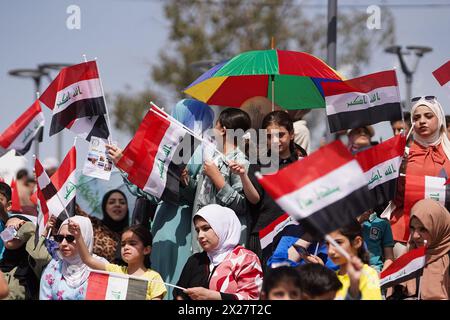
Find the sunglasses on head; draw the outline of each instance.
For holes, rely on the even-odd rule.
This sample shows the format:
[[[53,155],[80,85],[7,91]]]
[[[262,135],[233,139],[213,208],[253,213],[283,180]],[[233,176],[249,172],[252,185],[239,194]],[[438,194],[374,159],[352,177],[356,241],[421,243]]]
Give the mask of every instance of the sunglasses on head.
[[[419,97],[415,97],[411,99],[411,102],[415,102],[421,99],[430,100],[434,100],[437,98],[434,96],[417,96]]]
[[[75,239],[76,238],[72,235],[68,235],[64,236],[65,235],[59,235],[59,234],[54,236],[54,240],[59,243],[61,243],[65,238],[68,243],[72,243]]]

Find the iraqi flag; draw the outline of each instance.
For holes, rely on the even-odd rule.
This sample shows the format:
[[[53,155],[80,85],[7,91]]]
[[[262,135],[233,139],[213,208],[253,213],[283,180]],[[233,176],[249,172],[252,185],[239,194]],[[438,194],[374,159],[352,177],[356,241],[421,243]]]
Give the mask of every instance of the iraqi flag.
[[[20,204],[20,199],[17,186],[17,182],[13,179],[11,182],[11,206],[10,211],[14,213],[22,213],[21,202]]]
[[[446,88],[450,91],[450,60],[443,65],[434,71],[433,72],[434,76],[441,86]]]
[[[395,260],[388,268],[381,272],[380,277],[380,285],[382,289],[388,288],[414,278],[421,276],[423,269],[425,265],[426,257],[426,249],[424,246],[419,248],[412,250],[404,254]]]
[[[388,70],[356,78],[341,82],[324,82],[322,85],[326,103],[326,110],[329,126],[331,132],[347,129],[357,128],[384,121],[394,121],[402,119],[401,102],[395,70]]]
[[[261,185],[278,204],[282,208],[302,225],[309,234],[326,234],[353,222],[354,218],[371,208],[371,199],[366,178],[359,164],[340,141],[335,141],[320,149],[302,160],[289,165],[271,175],[266,175],[258,178]]]
[[[58,75],[41,96],[39,100],[44,103],[47,107],[53,110],[53,114],[49,134],[51,136],[67,128],[88,141],[94,136],[106,139],[109,137],[109,131],[105,117],[106,109],[101,83],[98,72],[96,61],[90,61],[67,67],[62,69]]]
[[[397,135],[371,148],[356,154],[355,157],[363,170],[368,182],[368,187],[372,195],[376,205],[380,206],[391,200],[395,197],[397,181],[398,178],[406,144],[406,139],[404,135]]]
[[[32,143],[36,137],[39,142],[42,142],[44,124],[45,122],[44,116],[38,99],[28,108],[28,109],[0,135],[0,156],[10,150],[15,149],[16,154],[23,155],[27,153],[31,147]]]
[[[123,274],[104,272],[100,272],[92,270],[89,276],[85,300],[145,300],[148,286],[148,280]]]
[[[190,134],[181,126],[174,122],[169,120],[167,116],[155,108],[151,108],[146,115],[140,125],[135,135],[123,152],[123,156],[117,164],[117,167],[128,173],[128,180],[146,192],[158,198],[175,204],[179,204],[179,193],[180,175],[187,162],[183,164],[180,157],[185,158],[182,152],[189,152],[188,158],[192,157],[193,148],[189,141],[192,141]]]
[[[38,188],[37,195],[41,205],[41,209],[44,214],[44,226],[50,215],[55,215],[61,222],[67,218],[66,210],[70,217],[75,215],[76,187],[76,179],[75,175],[76,171],[76,148],[73,146],[68,153],[55,173],[49,178],[38,159],[36,159],[35,166],[35,170]]]

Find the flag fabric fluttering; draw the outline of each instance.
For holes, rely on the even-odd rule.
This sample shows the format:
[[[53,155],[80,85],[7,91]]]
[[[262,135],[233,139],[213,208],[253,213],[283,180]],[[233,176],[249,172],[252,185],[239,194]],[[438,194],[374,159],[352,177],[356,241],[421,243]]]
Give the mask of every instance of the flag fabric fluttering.
[[[75,215],[76,187],[76,179],[75,175],[76,167],[76,148],[73,146],[68,153],[55,173],[49,178],[38,158],[35,162],[35,171],[37,182],[37,194],[40,204],[42,216],[38,218],[39,227],[42,231],[44,227],[51,215],[56,216],[58,220],[62,221],[67,218],[67,213],[70,217]]]
[[[321,236],[353,222],[355,218],[371,208],[371,199],[366,178],[359,164],[340,141],[335,141],[323,147],[302,160],[289,165],[274,174],[257,177],[260,183],[278,205],[300,223],[305,230],[312,235]]]
[[[356,154],[355,157],[363,170],[368,182],[368,187],[373,197],[375,204],[376,205],[380,206],[393,199],[395,196],[397,182],[404,153],[406,144],[406,139],[404,135],[397,135],[369,149],[363,151]]]
[[[92,270],[89,276],[85,300],[145,300],[148,286],[148,280],[143,279],[126,275],[109,272],[97,272]]]
[[[444,64],[437,69],[432,73],[438,82],[441,86],[447,88],[449,91],[450,93],[450,60]]]
[[[98,71],[96,61],[90,61],[67,67],[62,69],[58,75],[40,97],[39,100],[54,112],[53,113],[49,135],[51,136],[66,128],[72,131],[88,141],[94,136],[101,138],[108,139],[110,133],[105,116],[107,113],[101,82]]]
[[[387,268],[381,272],[380,277],[380,285],[382,289],[388,288],[411,279],[419,277],[422,273],[426,260],[426,247],[424,246],[412,250],[406,253],[399,257]]]
[[[0,135],[0,156],[10,150],[14,149],[17,155],[25,155],[31,147],[33,141],[37,138],[38,142],[42,142],[45,119],[38,99],[32,105]]]
[[[11,206],[10,211],[14,213],[22,213],[21,202],[20,204],[20,199],[17,186],[17,183],[14,178],[11,182]]]
[[[356,128],[384,121],[394,121],[402,119],[401,100],[399,93],[398,83],[395,70],[387,70],[340,82],[323,82],[322,86],[325,98],[326,106],[326,110],[330,131],[334,132],[346,129]]]
[[[152,107],[145,116],[133,138],[123,151],[123,155],[116,166],[126,172],[130,181],[144,191],[149,193],[158,198],[175,204],[179,204],[179,193],[180,175],[187,162],[183,164],[181,160],[191,158],[193,151],[191,135],[181,126],[170,119],[158,109]],[[187,151],[190,154],[182,154]]]

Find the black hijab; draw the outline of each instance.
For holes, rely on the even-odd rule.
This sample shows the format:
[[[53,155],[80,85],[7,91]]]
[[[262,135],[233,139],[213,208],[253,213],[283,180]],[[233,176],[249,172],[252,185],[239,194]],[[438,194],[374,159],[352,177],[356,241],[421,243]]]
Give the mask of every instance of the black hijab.
[[[121,233],[129,224],[129,215],[128,204],[127,199],[125,195],[122,191],[117,189],[113,189],[113,190],[108,191],[104,196],[102,200],[102,207],[103,217],[102,221],[110,230],[115,232],[117,233]],[[126,214],[123,219],[119,221],[115,221],[110,217],[106,211],[106,206],[108,201],[110,197],[113,193],[120,193],[124,198],[127,204],[127,210]]]

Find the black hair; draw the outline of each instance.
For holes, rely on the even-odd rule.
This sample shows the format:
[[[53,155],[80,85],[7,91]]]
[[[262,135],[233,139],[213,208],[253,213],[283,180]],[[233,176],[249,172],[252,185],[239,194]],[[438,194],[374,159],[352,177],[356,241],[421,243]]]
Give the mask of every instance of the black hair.
[[[149,229],[144,226],[139,224],[135,224],[128,227],[124,230],[122,234],[123,234],[128,231],[129,231],[136,235],[140,240],[143,244],[144,247],[150,246],[151,247],[152,245],[153,237]],[[150,254],[146,255],[145,254],[144,262],[144,266],[147,268],[151,268],[150,255]]]
[[[16,174],[16,180],[19,180],[25,177],[28,179],[29,175],[28,170],[26,169],[20,169]]]
[[[320,264],[312,263],[308,263],[297,267],[297,272],[298,270],[300,276],[301,292],[306,294],[312,297],[317,297],[325,294],[331,292],[336,292],[342,288],[342,284],[339,280],[335,272]]]
[[[262,289],[262,293],[264,293],[267,299],[270,291],[281,283],[289,283],[293,284],[297,288],[301,289],[300,277],[299,273],[295,268],[286,266],[282,266],[277,268],[271,269],[268,270],[263,279]]]
[[[274,124],[278,126],[286,128],[286,130],[290,133],[294,133],[293,121],[292,120],[288,113],[284,111],[273,111],[265,116],[262,122],[262,129],[265,129],[272,124]]]
[[[8,184],[4,182],[0,182],[0,194],[2,194],[5,198],[6,196],[7,201],[11,201],[11,192],[12,194],[11,188]]]
[[[106,206],[108,201],[110,197],[113,193],[119,193],[123,196],[128,208],[128,203],[126,195],[121,190],[117,189],[114,189],[109,191],[103,196],[102,203],[102,207],[103,217],[102,222],[112,231],[119,233],[123,231],[129,224],[129,211],[127,208],[127,212],[124,218],[120,221],[115,221],[110,217],[106,211]]]
[[[227,108],[220,113],[217,121],[219,122],[221,126],[225,127],[226,129],[230,129],[234,130],[241,129],[245,132],[251,127],[251,120],[249,115],[244,111],[240,109],[236,108]]]
[[[446,115],[445,118],[446,123],[446,127],[448,127],[450,124],[450,115]]]
[[[411,116],[410,112],[406,112],[408,111],[404,112],[403,113],[403,118],[405,123],[410,127],[411,127]],[[396,122],[400,120],[391,120],[390,122],[391,126]],[[447,116],[446,119],[447,121]]]
[[[362,243],[360,247],[357,252],[358,257],[362,260],[363,263],[368,264],[369,262],[369,255],[365,247],[362,233],[362,229],[361,225],[358,221],[354,219],[351,223],[337,230],[339,232],[343,235],[348,238],[350,242],[354,241],[357,236],[361,237],[362,241]]]

